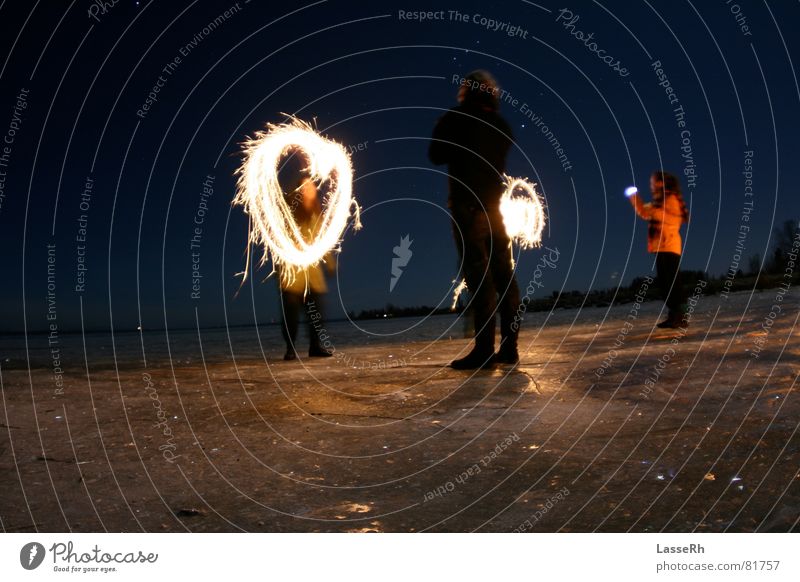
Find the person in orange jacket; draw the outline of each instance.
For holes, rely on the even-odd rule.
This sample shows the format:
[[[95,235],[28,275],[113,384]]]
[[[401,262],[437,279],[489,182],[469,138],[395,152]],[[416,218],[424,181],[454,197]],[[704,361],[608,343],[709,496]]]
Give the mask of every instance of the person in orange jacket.
[[[680,276],[680,266],[682,251],[681,226],[689,222],[689,213],[681,193],[680,181],[675,175],[662,171],[655,171],[650,178],[652,201],[646,204],[639,195],[635,187],[629,188],[626,193],[638,216],[648,221],[648,252],[655,253],[658,284],[662,291],[668,311],[667,318],[657,325],[661,328],[679,328],[687,323],[684,317],[686,300]]]

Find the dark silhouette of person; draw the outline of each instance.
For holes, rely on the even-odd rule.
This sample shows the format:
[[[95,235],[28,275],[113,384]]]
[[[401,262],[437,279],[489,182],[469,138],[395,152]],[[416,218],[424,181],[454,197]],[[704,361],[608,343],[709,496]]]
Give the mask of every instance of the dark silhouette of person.
[[[284,360],[293,360],[297,358],[296,342],[299,325],[300,313],[305,312],[310,340],[309,357],[330,357],[333,353],[322,345],[322,336],[328,338],[324,325],[322,296],[328,291],[322,266],[318,264],[290,274],[284,269],[279,269],[283,322],[282,331],[286,346]],[[321,206],[316,185],[310,178],[304,177],[299,180],[299,186],[293,190],[290,205],[294,218],[307,242],[311,242],[317,233],[321,214]],[[332,261],[329,256],[324,264],[332,269]]]
[[[645,204],[636,191],[629,198],[638,216],[648,221],[648,252],[656,254],[656,262],[658,285],[664,297],[668,312],[667,318],[657,325],[661,328],[679,328],[688,324],[685,320],[686,298],[680,274],[680,266],[682,251],[681,226],[689,221],[689,213],[681,193],[680,181],[675,175],[662,171],[656,171],[651,175],[650,184],[653,200]]]
[[[492,368],[495,363],[516,364],[519,360],[517,345],[518,328],[513,323],[520,300],[519,290],[514,273],[510,244],[499,208],[504,186],[503,179],[507,154],[513,142],[511,128],[499,113],[499,88],[490,73],[478,69],[469,74],[461,82],[458,94],[459,104],[440,117],[434,129],[429,149],[429,159],[436,165],[447,164],[449,177],[448,205],[452,216],[455,241],[461,262],[463,275],[471,295],[475,332],[475,345],[468,355],[449,364],[456,369]],[[501,321],[501,341],[498,353],[494,353],[496,316],[499,310]]]

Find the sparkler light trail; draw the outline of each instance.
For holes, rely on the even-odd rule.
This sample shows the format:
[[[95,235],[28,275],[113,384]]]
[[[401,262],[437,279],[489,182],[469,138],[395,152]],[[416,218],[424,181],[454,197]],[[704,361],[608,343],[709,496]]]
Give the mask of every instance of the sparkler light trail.
[[[543,204],[533,184],[522,178],[513,178],[506,175],[503,180],[506,188],[501,197],[500,206],[500,211],[507,234],[512,242],[517,242],[521,248],[526,249],[537,247],[541,244],[542,235],[546,220]],[[451,310],[455,310],[460,294],[468,287],[464,279],[455,287]],[[521,196],[515,196],[515,191],[519,189],[525,193]]]
[[[466,280],[462,279],[454,289],[454,294],[453,299],[450,310],[454,312],[457,306],[459,297],[463,291],[467,288]],[[453,283],[457,282],[454,279]]]
[[[504,176],[506,189],[501,197],[500,208],[507,234],[513,241],[518,243],[524,249],[537,247],[541,244],[542,234],[545,224],[545,216],[543,204],[533,184],[522,178],[513,178]],[[516,197],[514,193],[518,190],[524,191],[524,195]]]
[[[352,210],[354,215],[354,229],[361,227],[358,205],[352,195],[352,169],[348,152],[343,146],[316,133],[310,125],[289,115],[289,122],[281,124],[268,124],[265,131],[258,132],[254,138],[242,143],[244,161],[238,169],[237,192],[232,204],[243,206],[250,219],[250,230],[248,240],[248,267],[250,245],[263,245],[264,251],[259,266],[264,265],[270,256],[274,266],[281,266],[282,275],[291,281],[299,270],[319,264],[329,252],[338,246]],[[329,182],[317,235],[313,241],[307,242],[297,224],[278,179],[278,170],[282,157],[298,150],[308,161],[307,171],[311,179],[319,183]],[[248,276],[245,266],[244,279]]]

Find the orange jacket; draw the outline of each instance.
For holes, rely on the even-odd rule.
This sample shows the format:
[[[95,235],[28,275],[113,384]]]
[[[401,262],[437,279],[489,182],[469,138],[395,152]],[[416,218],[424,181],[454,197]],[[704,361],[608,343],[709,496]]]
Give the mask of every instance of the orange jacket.
[[[682,243],[680,233],[680,228],[683,223],[683,217],[679,200],[675,196],[667,195],[663,205],[656,206],[651,203],[644,203],[639,195],[635,194],[629,198],[637,214],[642,218],[649,221],[648,234],[648,253],[667,252],[682,254]]]

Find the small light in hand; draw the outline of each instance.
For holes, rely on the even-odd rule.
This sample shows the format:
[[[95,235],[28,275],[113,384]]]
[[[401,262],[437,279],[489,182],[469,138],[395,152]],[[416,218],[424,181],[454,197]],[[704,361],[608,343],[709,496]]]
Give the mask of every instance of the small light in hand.
[[[631,197],[637,194],[638,194],[638,188],[634,186],[631,186],[625,189],[625,196],[627,197]]]

